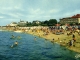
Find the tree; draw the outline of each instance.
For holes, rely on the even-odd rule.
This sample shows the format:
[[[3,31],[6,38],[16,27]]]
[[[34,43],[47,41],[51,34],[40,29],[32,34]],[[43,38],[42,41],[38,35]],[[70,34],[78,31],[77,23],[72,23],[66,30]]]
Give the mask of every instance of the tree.
[[[44,23],[46,25],[48,25],[49,21],[47,20],[45,20]]]
[[[57,24],[57,20],[55,19],[50,19],[48,23],[48,26],[52,26],[56,24]]]
[[[39,26],[41,22],[42,21],[35,20],[37,21],[33,21],[32,24],[32,26]]]
[[[25,25],[29,27],[33,25],[31,24],[33,23],[29,22]]]

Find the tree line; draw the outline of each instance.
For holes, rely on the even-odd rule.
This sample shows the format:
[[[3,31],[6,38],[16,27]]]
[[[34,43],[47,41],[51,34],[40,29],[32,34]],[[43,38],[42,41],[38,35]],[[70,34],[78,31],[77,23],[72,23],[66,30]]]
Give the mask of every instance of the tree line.
[[[40,21],[36,20],[38,21],[27,22],[26,24],[19,24],[17,25],[21,27],[26,26],[30,26],[28,27],[33,26],[55,26],[56,23],[57,25],[57,20],[55,19],[49,19],[51,20]]]

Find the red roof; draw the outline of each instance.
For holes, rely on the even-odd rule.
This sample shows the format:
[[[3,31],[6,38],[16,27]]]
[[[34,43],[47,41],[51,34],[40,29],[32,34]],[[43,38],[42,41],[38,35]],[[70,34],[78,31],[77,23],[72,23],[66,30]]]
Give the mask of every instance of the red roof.
[[[80,14],[78,14],[73,16],[71,17],[73,18],[80,18]]]

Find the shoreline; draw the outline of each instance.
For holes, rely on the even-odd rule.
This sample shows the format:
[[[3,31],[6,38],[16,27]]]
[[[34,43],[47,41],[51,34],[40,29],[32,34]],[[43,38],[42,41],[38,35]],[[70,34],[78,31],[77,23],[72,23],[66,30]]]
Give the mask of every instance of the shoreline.
[[[43,31],[35,32],[34,32],[31,30],[24,32],[26,31],[21,31],[17,32],[19,31],[17,29],[16,33],[23,33],[29,34],[37,36],[41,38],[45,38],[43,39],[51,41],[51,43],[56,43],[61,45],[62,46],[63,46],[68,49],[75,52],[80,53],[80,46],[79,42],[80,44],[79,38],[80,40],[80,36],[77,35],[77,33],[73,33],[77,36],[76,37],[77,42],[75,44],[76,46],[75,47],[73,46],[69,47],[67,44],[69,41],[70,40],[72,39],[72,35],[68,36],[67,37],[67,32],[65,32],[65,33],[60,35],[56,35],[50,32],[49,33],[48,35],[44,35],[44,32]],[[14,32],[16,31],[11,31]],[[54,42],[53,40],[54,37]],[[10,31],[9,29],[8,31]],[[3,29],[3,31],[4,31],[4,30]]]
[[[78,53],[80,53],[80,44],[78,43],[79,45],[77,45],[77,43],[76,44],[75,48],[74,46],[69,47],[67,44],[69,40],[73,39],[71,38],[72,36],[69,36],[69,37],[66,35],[66,32],[65,35],[63,34],[61,35],[50,34],[46,36],[42,36],[38,34],[37,32],[35,34],[33,32],[30,31],[30,32],[27,32],[28,34],[34,35],[40,37],[40,38],[44,38],[45,40],[49,40],[51,43],[57,43],[57,44],[60,44],[61,46],[64,46],[66,48],[70,50]],[[55,36],[55,40],[54,41],[52,40],[53,38],[52,37]],[[59,40],[56,37],[58,37],[63,40]],[[79,39],[79,38],[76,38],[76,39]],[[67,39],[70,39],[67,41]],[[62,38],[60,38],[62,36]],[[62,43],[61,41],[63,41]],[[48,37],[46,38],[46,37]],[[66,39],[66,38],[68,38]],[[42,33],[41,33],[42,34]],[[76,34],[76,33],[75,34]],[[79,37],[79,36],[78,36]],[[78,42],[78,41],[77,42]]]

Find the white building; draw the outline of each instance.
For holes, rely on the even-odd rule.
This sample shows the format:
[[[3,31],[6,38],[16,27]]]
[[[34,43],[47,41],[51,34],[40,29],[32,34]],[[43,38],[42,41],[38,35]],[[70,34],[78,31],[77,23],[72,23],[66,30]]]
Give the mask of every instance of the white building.
[[[21,19],[19,23],[18,21],[18,25],[21,26],[26,26],[27,22],[28,21],[23,21]]]
[[[11,22],[11,23],[6,26],[17,26],[17,23],[15,22]]]

